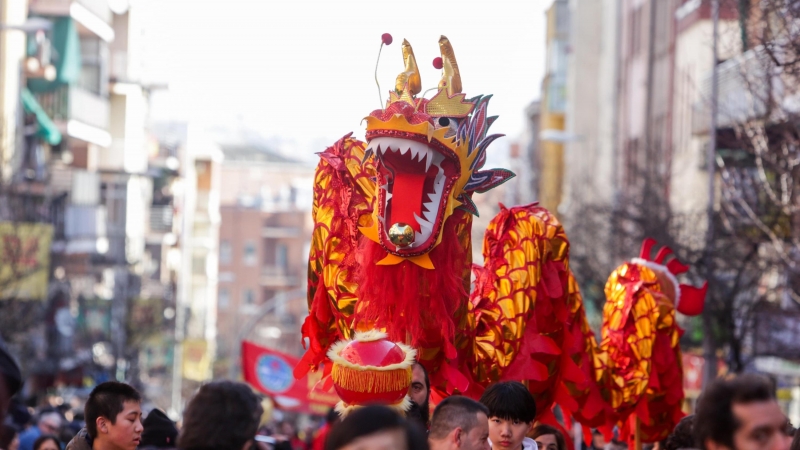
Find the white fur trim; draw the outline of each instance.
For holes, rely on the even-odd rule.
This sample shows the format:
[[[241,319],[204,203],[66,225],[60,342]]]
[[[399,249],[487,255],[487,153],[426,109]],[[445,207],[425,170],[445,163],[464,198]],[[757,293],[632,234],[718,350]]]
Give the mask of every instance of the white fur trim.
[[[388,339],[388,335],[384,332],[376,329],[374,329],[367,331],[359,331],[354,334],[353,340],[361,342],[368,342],[375,341],[383,339]]]
[[[639,258],[632,258],[631,263],[647,267],[666,276],[671,282],[673,284],[675,293],[674,308],[677,309],[680,301],[680,285],[674,274],[672,274],[666,266],[661,264]]]
[[[370,365],[363,366],[354,364],[346,360],[340,356],[341,351],[349,344],[354,341],[365,342],[369,342],[387,338],[386,334],[380,331],[372,330],[367,332],[357,333],[352,341],[346,340],[338,341],[332,345],[327,353],[328,358],[334,363],[351,369],[365,371],[369,370],[386,371],[409,368],[415,363],[416,359],[417,351],[403,343],[396,343],[404,353],[404,360],[398,363],[388,365],[379,367]]]
[[[358,408],[359,408],[365,405],[348,405],[343,401],[339,401],[335,407],[335,411],[339,414],[342,419],[346,417],[349,413]],[[406,395],[399,403],[389,405],[385,405],[403,415],[410,409],[411,405],[410,398]]]

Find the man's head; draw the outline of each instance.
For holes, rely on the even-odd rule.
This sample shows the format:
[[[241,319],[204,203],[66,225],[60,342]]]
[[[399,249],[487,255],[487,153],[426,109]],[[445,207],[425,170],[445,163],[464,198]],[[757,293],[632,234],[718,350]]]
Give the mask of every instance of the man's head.
[[[409,392],[409,396],[413,402],[419,406],[423,421],[427,424],[429,417],[430,384],[427,370],[419,363],[415,363],[412,368],[412,380]]]
[[[143,427],[141,420],[141,396],[134,388],[127,384],[113,381],[109,381],[101,384],[94,388],[87,401],[84,409],[87,431],[100,448],[128,449],[133,450],[140,444]]]
[[[689,448],[693,448],[695,444],[693,425],[695,416],[692,414],[681,419],[672,432],[664,441],[660,448],[663,450],[676,450]]]
[[[58,433],[62,423],[62,418],[60,414],[56,412],[48,412],[41,415],[37,421],[37,425],[42,434],[54,434]]]
[[[429,433],[429,439],[432,450],[460,449],[465,450],[489,450],[488,409],[480,403],[463,396],[452,396],[443,400],[435,409],[431,421],[431,427]]]
[[[332,428],[325,442],[325,450],[366,450],[371,449],[394,450],[422,450],[426,448],[424,438],[420,439],[421,431],[414,425],[409,423],[395,411],[383,405],[370,405],[356,409],[348,414],[341,422]]]
[[[241,450],[250,446],[256,434],[263,410],[259,399],[246,384],[229,381],[215,381],[202,386],[189,403],[184,413],[183,424],[178,440],[178,447],[185,450],[211,449],[228,450]]]
[[[493,450],[519,450],[522,446],[522,442],[527,433],[531,430],[536,413],[536,405],[535,400],[526,387],[521,383],[514,381],[496,383],[488,387],[484,392],[480,400],[489,410],[489,433],[492,444]]]
[[[694,423],[694,432],[697,445],[706,450],[737,450],[764,449],[787,450],[792,439],[788,436],[788,420],[782,412],[776,400],[771,383],[765,378],[755,375],[743,375],[731,379],[714,381],[704,392],[698,402]]]

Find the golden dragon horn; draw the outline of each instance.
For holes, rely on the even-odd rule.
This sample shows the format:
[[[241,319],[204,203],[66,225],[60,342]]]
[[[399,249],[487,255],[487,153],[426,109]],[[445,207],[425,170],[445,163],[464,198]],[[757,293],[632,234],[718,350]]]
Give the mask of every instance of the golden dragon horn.
[[[418,94],[421,90],[421,79],[420,75],[412,48],[409,42],[404,39],[402,46],[402,51],[406,69],[397,76],[395,90],[398,95],[402,95],[405,90],[409,97]]]
[[[447,37],[441,36],[439,40],[439,44],[441,53],[443,73],[442,78],[439,83],[439,90],[446,88],[449,97],[462,92],[462,87],[460,74],[452,46]]]

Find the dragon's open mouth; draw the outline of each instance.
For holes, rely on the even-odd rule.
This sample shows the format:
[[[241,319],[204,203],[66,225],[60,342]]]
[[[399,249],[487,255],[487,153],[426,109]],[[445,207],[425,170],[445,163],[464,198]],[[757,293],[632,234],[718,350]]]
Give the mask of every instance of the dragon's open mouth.
[[[427,144],[415,140],[393,137],[375,137],[369,141],[367,152],[374,151],[381,163],[378,168],[380,189],[379,196],[379,215],[382,241],[385,247],[404,255],[424,253],[432,247],[441,228],[444,207],[453,184],[458,179],[457,160],[454,154],[433,148]],[[395,224],[410,226],[415,234],[413,240],[405,246],[397,245],[390,240],[387,231]]]

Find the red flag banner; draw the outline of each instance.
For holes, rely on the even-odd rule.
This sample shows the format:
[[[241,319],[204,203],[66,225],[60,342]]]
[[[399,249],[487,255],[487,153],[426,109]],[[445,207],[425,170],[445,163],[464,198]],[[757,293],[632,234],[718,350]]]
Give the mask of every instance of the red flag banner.
[[[323,415],[340,399],[334,394],[328,393],[313,389],[321,377],[322,369],[296,380],[293,375],[293,370],[299,361],[299,358],[245,341],[242,341],[242,371],[245,381],[256,389],[271,397],[280,409],[304,412]]]

